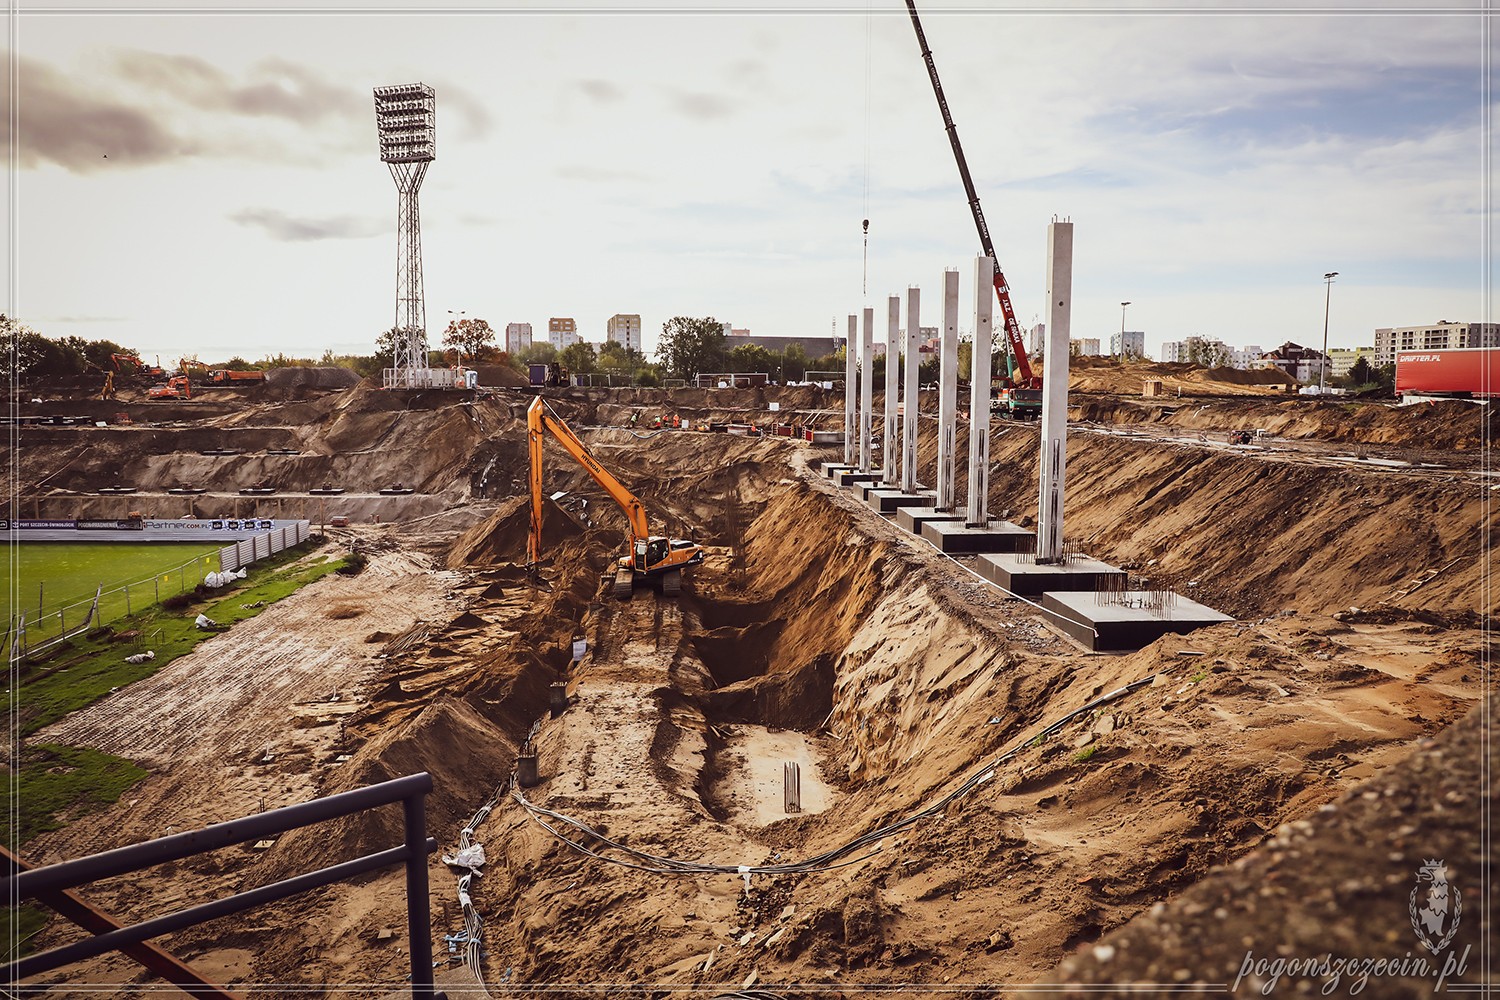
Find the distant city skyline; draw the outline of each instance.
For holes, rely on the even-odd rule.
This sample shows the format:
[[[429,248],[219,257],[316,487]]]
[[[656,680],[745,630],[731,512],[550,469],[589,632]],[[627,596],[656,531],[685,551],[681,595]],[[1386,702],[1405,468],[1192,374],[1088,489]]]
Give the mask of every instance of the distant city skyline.
[[[421,192],[427,338],[437,345],[449,310],[505,327],[565,315],[595,344],[622,307],[640,316],[643,347],[650,354],[672,316],[711,317],[761,336],[823,337],[849,313],[921,286],[924,325],[937,324],[942,270],[959,269],[964,314],[972,317],[971,263],[979,244],[904,5],[840,1],[811,10],[700,3],[617,11],[572,5],[327,10],[313,16],[271,8],[111,9],[108,0],[87,12],[19,10],[9,24],[19,84],[7,311],[44,335],[110,339],[162,358],[368,353],[394,319],[395,195],[376,149],[372,88],[421,80],[437,91],[437,153]],[[1045,228],[1054,215],[1076,223],[1073,330],[1103,339],[1120,329],[1120,301],[1150,354],[1196,333],[1232,342],[1322,343],[1326,272],[1337,271],[1329,311],[1329,346],[1367,346],[1377,328],[1485,319],[1486,218],[1481,97],[1483,9],[1424,11],[1392,4],[1163,9],[1144,3],[1067,11],[957,0],[922,17],[1023,329],[1042,317]]]

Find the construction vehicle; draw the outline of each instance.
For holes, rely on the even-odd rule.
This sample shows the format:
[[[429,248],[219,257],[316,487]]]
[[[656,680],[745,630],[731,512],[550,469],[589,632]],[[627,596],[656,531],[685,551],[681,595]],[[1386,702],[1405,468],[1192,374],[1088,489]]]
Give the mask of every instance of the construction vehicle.
[[[250,381],[265,381],[265,372],[261,370],[248,370],[244,371],[236,370],[222,369],[211,371],[209,375],[211,381],[215,384],[226,384],[231,382]]]
[[[1000,266],[949,108],[940,83],[934,60],[920,23],[914,0],[907,0],[907,7],[956,161],[978,232],[983,253],[994,261],[994,285],[1001,309],[1014,367],[999,381],[995,396],[997,407],[1002,413],[1019,418],[1040,415],[1042,379],[1031,368],[1007,283]]]
[[[542,476],[543,437],[548,431],[625,512],[629,528],[626,551],[619,558],[612,576],[615,597],[628,600],[636,586],[657,580],[664,596],[675,596],[680,592],[682,569],[703,562],[705,552],[696,542],[651,535],[647,515],[641,502],[595,459],[582,442],[563,421],[548,409],[542,397],[536,397],[528,408],[528,446],[530,461],[531,521],[528,539],[528,568],[534,572],[541,560],[543,509]]]
[[[191,385],[186,375],[177,375],[165,382],[154,386],[147,390],[148,399],[191,399]]]
[[[166,372],[158,366],[149,366],[136,354],[131,353],[121,354],[111,354],[112,367],[117,374],[148,376],[152,378],[166,378]]]
[[[114,380],[114,372],[85,359],[84,363],[86,367],[104,375],[104,380],[99,391],[93,398],[99,400],[113,399],[115,395]]]
[[[533,387],[567,387],[570,383],[570,372],[566,367],[556,362],[546,364],[538,363],[528,365],[529,384]]]

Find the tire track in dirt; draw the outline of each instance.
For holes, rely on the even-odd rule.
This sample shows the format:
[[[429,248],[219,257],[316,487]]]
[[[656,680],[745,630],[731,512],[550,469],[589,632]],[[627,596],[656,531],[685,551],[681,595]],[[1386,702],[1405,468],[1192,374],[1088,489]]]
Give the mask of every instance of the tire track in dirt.
[[[438,618],[450,612],[445,598],[455,574],[434,574],[426,557],[391,551],[373,556],[365,571],[356,577],[331,576],[309,586],[173,662],[154,675],[118,691],[38,733],[38,741],[87,746],[134,760],[156,772],[109,809],[76,819],[65,831],[41,836],[27,846],[39,858],[57,850],[73,856],[284,805],[316,796],[319,777],[340,737],[343,719],[363,703],[358,689],[376,678],[383,664],[361,637],[375,632],[398,633],[418,620]]]

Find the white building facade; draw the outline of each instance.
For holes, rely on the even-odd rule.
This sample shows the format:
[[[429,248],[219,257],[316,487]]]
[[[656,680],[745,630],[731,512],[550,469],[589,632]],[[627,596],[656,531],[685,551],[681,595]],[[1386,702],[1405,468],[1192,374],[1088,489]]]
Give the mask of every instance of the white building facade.
[[[1125,331],[1112,334],[1110,340],[1110,356],[1141,358],[1145,358],[1145,331]]]
[[[641,317],[637,314],[616,314],[607,321],[607,341],[619,344],[627,349],[641,351]]]
[[[532,327],[530,323],[513,322],[507,324],[505,332],[505,350],[509,353],[514,354],[529,348],[532,344]]]
[[[581,341],[574,319],[553,317],[548,320],[548,342],[559,351]]]
[[[1394,364],[1396,352],[1416,350],[1445,350],[1449,349],[1500,346],[1500,323],[1466,323],[1441,320],[1429,326],[1376,329],[1372,363],[1377,366]]]

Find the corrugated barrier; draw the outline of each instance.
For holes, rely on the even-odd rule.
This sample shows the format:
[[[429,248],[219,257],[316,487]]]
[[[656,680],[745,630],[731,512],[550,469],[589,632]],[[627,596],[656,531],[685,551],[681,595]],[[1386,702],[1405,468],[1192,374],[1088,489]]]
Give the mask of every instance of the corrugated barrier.
[[[310,534],[310,521],[288,522],[213,552],[200,555],[177,567],[158,572],[151,577],[108,588],[101,586],[95,597],[63,606],[53,605],[30,613],[13,610],[6,633],[0,637],[0,648],[8,647],[8,656],[13,659],[32,655],[63,638],[133,613],[166,598],[192,590],[210,573],[235,570],[306,541]]]
[[[294,524],[252,536],[220,550],[220,570],[224,572],[235,570],[305,541],[310,533],[309,521],[299,521]]]

